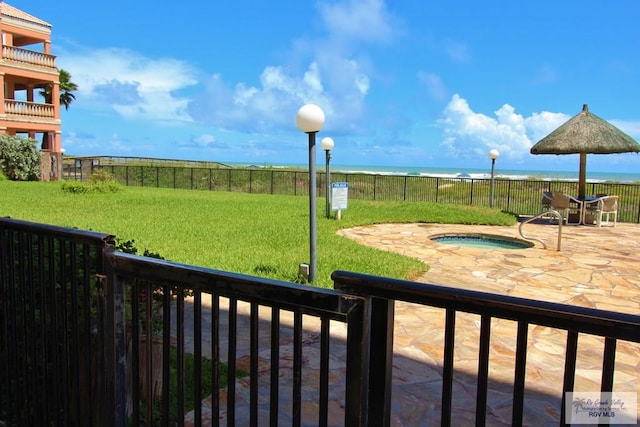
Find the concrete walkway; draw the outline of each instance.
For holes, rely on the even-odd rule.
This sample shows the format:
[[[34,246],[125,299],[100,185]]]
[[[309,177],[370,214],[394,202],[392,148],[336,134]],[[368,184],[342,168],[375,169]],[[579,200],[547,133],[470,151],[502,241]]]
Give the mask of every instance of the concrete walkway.
[[[431,235],[443,233],[483,233],[518,238],[518,227],[474,226],[427,224],[386,224],[352,228],[338,233],[362,244],[421,259],[430,265],[430,270],[415,281],[635,314],[640,313],[640,225],[619,223],[617,227],[563,226],[562,251],[556,251],[558,227],[545,224],[526,224],[524,233],[547,242],[548,250],[538,243],[533,248],[516,250],[487,250],[440,244],[429,240]],[[393,426],[420,426],[439,425],[444,322],[444,311],[406,303],[396,303],[392,415]],[[560,413],[560,401],[566,334],[546,327],[530,326],[525,399],[525,424],[533,426],[557,425]],[[488,412],[487,425],[511,425],[511,399],[515,353],[515,333],[517,325],[513,322],[493,320],[492,327]],[[456,325],[453,425],[474,425],[475,397],[479,328],[479,316],[459,314]],[[580,336],[575,391],[599,391],[603,340]],[[640,345],[620,341],[618,345],[615,384],[615,391],[640,392]],[[344,328],[341,324],[332,325],[331,377],[337,385],[344,380]],[[311,321],[305,323],[304,367],[312,372],[317,372],[318,327]],[[331,386],[330,393],[330,425],[343,425],[342,388]],[[281,353],[281,386],[287,386],[290,380],[288,369],[291,365],[290,334],[284,333],[281,338],[283,349]],[[317,404],[312,387],[303,391],[303,425],[313,425]],[[247,421],[248,383],[238,380],[237,425],[244,425]],[[260,398],[261,418],[260,425],[268,425],[268,385]],[[261,352],[260,365],[268,368],[269,352]],[[283,425],[290,425],[290,419],[285,408],[280,418]],[[288,408],[288,395],[281,393],[281,407]],[[227,423],[224,410],[220,422]],[[269,312],[260,317],[268,321]]]

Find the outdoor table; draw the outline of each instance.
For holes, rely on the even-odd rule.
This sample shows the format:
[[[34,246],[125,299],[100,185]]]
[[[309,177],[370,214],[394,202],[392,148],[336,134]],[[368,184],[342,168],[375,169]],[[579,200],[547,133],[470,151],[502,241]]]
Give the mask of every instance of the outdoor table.
[[[580,212],[580,219],[579,223],[585,225],[586,225],[586,215],[590,205],[597,204],[603,196],[588,196],[581,198],[570,196],[573,201],[578,204]]]

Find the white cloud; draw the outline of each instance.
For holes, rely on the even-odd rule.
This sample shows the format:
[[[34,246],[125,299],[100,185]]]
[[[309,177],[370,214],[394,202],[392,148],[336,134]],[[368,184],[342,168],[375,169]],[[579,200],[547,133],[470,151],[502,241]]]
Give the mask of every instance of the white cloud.
[[[469,61],[471,56],[469,52],[468,46],[466,43],[458,42],[448,39],[443,41],[443,47],[445,52],[453,61],[461,63],[465,63]]]
[[[190,121],[189,117],[186,113],[187,99],[176,94],[180,90],[196,84],[193,70],[184,62],[173,59],[151,59],[125,49],[104,49],[85,51],[74,54],[65,55],[60,59],[61,67],[72,71],[72,79],[78,86],[77,101],[74,105],[87,108],[111,108],[125,118],[161,121]]]
[[[134,147],[129,140],[116,133],[111,134],[105,139],[99,138],[92,134],[69,132],[64,135],[64,148],[66,153],[72,155],[133,155]],[[135,146],[135,150],[144,150],[149,147],[139,146]]]
[[[295,118],[295,113],[300,106],[307,102],[313,102],[321,106],[327,116],[333,113],[333,102],[325,93],[319,68],[316,63],[312,63],[304,74],[299,78],[286,74],[282,67],[270,66],[265,68],[260,77],[260,87],[249,87],[242,83],[237,83],[233,89],[229,88],[218,74],[211,76],[207,83],[207,91],[190,105],[189,112],[194,119],[206,123],[211,123],[225,129],[242,128],[250,131],[261,132],[271,129],[285,126],[291,128]]]
[[[387,10],[385,0],[348,0],[321,4],[318,9],[323,35],[314,39],[293,40],[288,60],[280,64],[265,65],[259,73],[259,84],[242,81],[227,81],[214,70],[204,80],[198,81],[197,71],[183,61],[167,58],[151,58],[129,50],[116,48],[78,51],[61,55],[59,59],[60,66],[72,71],[72,79],[79,87],[74,108],[115,111],[122,118],[170,123],[178,121],[213,125],[222,130],[268,133],[284,129],[295,130],[295,113],[303,103],[314,102],[322,107],[332,132],[352,133],[365,131],[364,111],[374,72],[363,45],[391,42],[400,28],[399,21]],[[191,88],[196,85],[203,86],[196,91]],[[303,44],[306,49],[298,49]]]
[[[538,141],[543,138],[572,117],[563,113],[556,113],[544,111],[539,113],[534,113],[525,119],[525,126],[531,140],[534,144]]]
[[[338,2],[331,4],[324,4],[320,6],[324,24],[331,35],[338,38],[361,41],[386,42],[391,40],[394,36],[394,27],[395,19],[386,9],[385,0],[352,0],[342,3]]]
[[[626,133],[637,141],[640,139],[640,122],[636,121],[610,120],[610,123],[617,127],[621,130]]]
[[[291,59],[287,64],[266,66],[261,73],[259,85],[251,85],[241,82],[230,85],[222,80],[222,75],[214,74],[205,82],[206,90],[188,106],[189,115],[196,121],[214,124],[225,129],[242,129],[252,132],[267,132],[280,128],[293,129],[295,114],[302,104],[313,102],[322,108],[333,132],[355,132],[364,128],[363,118],[366,98],[371,86],[370,70],[366,56],[355,56],[356,45],[360,54],[362,42],[378,43],[393,40],[395,18],[387,12],[385,2],[381,0],[350,1],[321,5],[320,10],[327,37],[314,40],[295,40]],[[293,65],[303,61],[309,54],[311,58],[305,70],[299,70]],[[303,44],[306,49],[295,49]]]
[[[195,149],[196,150],[229,150],[229,145],[225,142],[220,140],[213,135],[206,133],[195,136],[193,136],[187,139],[179,138],[175,145],[182,151]]]
[[[444,110],[441,118],[438,122],[442,129],[444,138],[443,145],[450,157],[462,159],[484,156],[492,149],[498,149],[502,158],[517,162],[524,160],[529,154],[529,150],[533,144],[570,118],[565,114],[547,112],[535,113],[526,118],[516,113],[514,108],[507,103],[494,112],[495,117],[490,117],[484,114],[474,112],[465,99],[455,94]]]
[[[205,134],[204,134],[197,137],[193,138],[193,142],[198,145],[201,146],[211,146],[215,145],[217,141],[215,137],[213,135]]]
[[[426,87],[429,94],[434,100],[441,101],[445,99],[447,95],[447,90],[445,85],[440,76],[436,74],[432,73],[420,72],[418,76],[419,81]]]

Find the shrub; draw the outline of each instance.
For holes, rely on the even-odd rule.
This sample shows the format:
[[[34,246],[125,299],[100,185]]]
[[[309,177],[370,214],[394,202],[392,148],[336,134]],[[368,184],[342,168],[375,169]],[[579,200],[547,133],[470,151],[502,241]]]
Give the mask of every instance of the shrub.
[[[90,185],[91,189],[95,192],[100,193],[115,193],[120,191],[124,188],[121,184],[115,181],[107,181],[105,182],[98,182]]]
[[[0,169],[5,176],[10,180],[23,181],[35,181],[39,179],[41,158],[37,145],[37,141],[32,139],[19,137],[6,134],[0,134]]]
[[[114,175],[103,169],[98,169],[93,172],[89,178],[89,183],[92,184],[102,183],[116,181],[116,179]]]
[[[68,181],[63,183],[61,188],[64,192],[75,193],[86,193],[90,192],[90,187],[84,183],[80,182],[72,181]]]
[[[89,179],[89,183],[87,183],[72,181],[65,182],[62,186],[63,191],[71,193],[114,193],[122,190],[123,186],[115,180],[115,178],[109,172],[99,170],[93,173]]]

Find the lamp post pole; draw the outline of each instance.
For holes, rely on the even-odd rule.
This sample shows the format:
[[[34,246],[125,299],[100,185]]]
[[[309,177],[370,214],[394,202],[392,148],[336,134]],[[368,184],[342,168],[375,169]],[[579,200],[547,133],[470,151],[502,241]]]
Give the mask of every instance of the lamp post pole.
[[[499,156],[499,151],[495,149],[492,149],[489,153],[489,158],[492,160],[491,169],[490,194],[490,207],[493,207],[494,201],[494,179],[495,165],[495,161]]]
[[[313,282],[315,280],[317,268],[317,236],[316,193],[316,172],[315,168],[316,164],[315,151],[316,132],[308,132],[309,140],[309,210],[310,232],[310,263],[309,282]]]
[[[296,118],[297,125],[299,129],[308,134],[309,146],[309,224],[310,246],[310,256],[308,281],[312,282],[316,279],[317,263],[316,255],[317,253],[316,243],[317,239],[316,232],[317,225],[316,210],[316,170],[315,147],[316,135],[321,129],[324,124],[325,118],[324,113],[321,108],[313,104],[306,104],[299,109]]]
[[[325,203],[325,214],[326,218],[330,218],[330,179],[330,163],[331,155],[330,151],[334,146],[334,142],[332,138],[326,137],[321,140],[321,146],[325,153],[325,174],[326,178]]]

